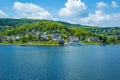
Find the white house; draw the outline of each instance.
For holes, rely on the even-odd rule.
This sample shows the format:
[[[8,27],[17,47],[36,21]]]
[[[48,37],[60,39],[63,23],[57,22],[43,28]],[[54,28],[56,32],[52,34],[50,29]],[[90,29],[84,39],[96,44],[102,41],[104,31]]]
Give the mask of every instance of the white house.
[[[70,36],[69,39],[70,37],[70,41],[79,41],[79,38],[75,36]]]
[[[20,38],[21,37],[17,35],[16,38],[16,40],[19,40]]]
[[[86,38],[85,41],[91,42],[92,39],[90,38]]]
[[[62,36],[60,33],[55,33],[51,35],[52,40],[57,40],[55,41],[60,40],[61,40]]]
[[[45,32],[41,34],[41,40],[45,41],[48,40],[48,36],[46,32]]]
[[[5,41],[7,40],[8,36],[0,36],[0,42]]]
[[[36,32],[35,35],[35,36],[39,36],[40,34],[40,32]]]
[[[15,36],[13,36],[9,37],[13,40],[14,40]]]
[[[90,42],[96,41],[99,41],[99,38],[98,37],[94,38],[93,38],[88,37],[84,40]]]

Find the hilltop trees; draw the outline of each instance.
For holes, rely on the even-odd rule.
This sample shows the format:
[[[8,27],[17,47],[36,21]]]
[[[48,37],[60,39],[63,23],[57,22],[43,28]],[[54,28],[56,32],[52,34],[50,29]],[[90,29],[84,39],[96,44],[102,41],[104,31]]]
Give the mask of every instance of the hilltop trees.
[[[99,36],[99,40],[103,43],[106,43],[107,42],[107,38],[106,35],[101,35],[103,36]]]
[[[28,40],[24,34],[22,37],[21,35],[21,39],[22,43],[26,43]]]
[[[10,36],[15,35],[13,36],[21,35],[21,39],[20,37],[21,42],[26,43],[24,42],[33,41],[37,41],[41,40],[41,37],[42,33],[46,32],[48,35],[49,40],[51,40],[51,34],[58,33],[60,33],[62,35],[62,39],[69,41],[68,40],[69,36],[75,36],[79,38],[80,40],[81,36],[87,36],[85,37],[90,36],[94,35],[93,34],[87,30],[84,29],[79,27],[69,27],[60,23],[52,21],[41,21],[43,22],[38,22],[30,24],[24,24],[19,26],[15,28],[11,28],[10,30],[6,30],[6,31],[2,33],[5,35]]]
[[[0,19],[1,23],[0,24],[0,36],[4,36],[8,37],[9,35],[9,37],[14,36],[14,38],[17,36],[21,37],[19,38],[21,39],[16,41],[20,41],[24,43],[26,42],[33,41],[37,41],[41,40],[41,37],[42,33],[46,32],[47,36],[49,40],[52,40],[51,37],[52,34],[56,33],[60,33],[62,35],[62,39],[66,40],[67,41],[71,40],[68,38],[71,36],[75,36],[79,38],[80,40],[84,41],[88,39],[89,39],[88,42],[91,40],[92,42],[96,41],[101,43],[112,42],[120,42],[120,29],[119,27],[103,28],[98,27],[94,26],[84,26],[72,24],[56,21],[46,20],[39,20],[23,19]],[[7,40],[10,42],[13,42],[9,40]],[[113,36],[114,37],[109,37],[109,36]],[[117,36],[119,37],[116,37]],[[2,39],[1,40],[2,42]]]

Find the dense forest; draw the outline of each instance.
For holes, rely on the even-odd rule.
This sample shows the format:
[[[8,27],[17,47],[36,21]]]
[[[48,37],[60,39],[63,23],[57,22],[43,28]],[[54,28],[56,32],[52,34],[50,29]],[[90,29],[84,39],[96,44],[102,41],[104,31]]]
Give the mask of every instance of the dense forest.
[[[19,36],[20,40],[22,40],[22,42],[37,41],[41,40],[43,33],[46,33],[49,39],[47,40],[52,40],[51,37],[51,35],[56,33],[60,33],[62,37],[60,38],[67,41],[70,41],[69,37],[71,36],[75,36],[76,37],[80,40],[84,42],[89,42],[108,43],[119,43],[120,41],[120,27],[102,27],[90,26],[77,24],[73,24],[65,22],[60,21],[46,20],[30,19],[15,19],[4,18],[0,19],[0,42],[9,40],[9,42],[14,35],[14,39]],[[6,35],[8,39],[4,39],[4,38]],[[27,35],[27,39],[26,37]]]

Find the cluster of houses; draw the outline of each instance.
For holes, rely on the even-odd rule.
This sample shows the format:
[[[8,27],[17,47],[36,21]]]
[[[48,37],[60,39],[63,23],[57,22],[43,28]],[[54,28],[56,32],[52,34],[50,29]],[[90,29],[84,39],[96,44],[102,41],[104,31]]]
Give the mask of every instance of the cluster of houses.
[[[41,32],[33,30],[30,32],[25,34],[26,37],[28,37],[31,33],[33,37],[38,37],[40,34],[41,38],[40,40],[43,41],[48,41],[49,40],[49,36],[48,36],[47,32]],[[18,40],[19,41],[24,32],[19,32],[17,35],[13,36],[14,35],[8,36],[0,36],[0,42],[5,41],[9,38],[13,40]],[[63,39],[62,38],[62,34],[60,32],[56,32],[50,35],[51,39],[52,40],[62,42],[67,42]],[[100,41],[99,38],[100,37],[86,37],[84,41],[91,42],[96,42]],[[69,40],[72,42],[80,42],[80,39],[78,37],[74,36],[69,36]],[[116,36],[111,35],[106,37],[109,37],[107,38],[112,37],[118,37],[118,35]],[[119,36],[120,38],[120,35]]]
[[[18,36],[0,36],[0,42],[7,41],[7,39],[16,40],[14,39],[19,40],[20,40],[20,37]]]
[[[6,41],[8,37],[9,36],[0,36],[0,42]]]
[[[42,33],[38,31],[32,30],[31,32],[27,33],[25,33],[25,35],[26,39],[29,35],[33,35],[31,36],[36,37],[41,36],[41,39],[39,40],[44,41],[48,41],[49,40],[49,36],[48,36],[47,32],[42,32]],[[25,32],[20,32],[16,35],[6,36],[0,36],[0,42],[5,41],[9,38],[10,39],[14,40],[18,40],[19,41],[24,33]],[[59,32],[54,32],[56,33],[52,33],[50,36],[51,40],[62,42],[64,41],[65,42],[64,38],[63,40],[62,38],[62,34]],[[69,36],[70,41],[80,41],[78,40],[80,39],[75,36]]]
[[[87,39],[86,37],[84,41],[91,42],[99,42],[100,41],[99,37],[87,37]],[[120,38],[120,35],[110,35],[106,36],[108,40],[110,38],[116,38],[114,39]]]
[[[106,37],[108,38],[120,38],[120,35],[110,35],[108,36]]]
[[[98,37],[93,38],[95,37],[91,38],[93,37],[88,37],[84,39],[86,40],[84,41],[91,42],[99,42],[100,41]]]

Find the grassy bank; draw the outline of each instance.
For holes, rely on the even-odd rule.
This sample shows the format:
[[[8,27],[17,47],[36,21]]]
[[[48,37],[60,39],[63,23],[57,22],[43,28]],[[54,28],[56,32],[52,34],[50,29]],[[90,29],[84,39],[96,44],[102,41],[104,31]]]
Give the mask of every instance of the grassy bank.
[[[55,41],[35,41],[23,43],[20,41],[15,41],[17,42],[7,43],[9,42],[4,42],[0,43],[0,45],[22,45],[20,46],[30,45],[33,46],[31,45],[36,46],[42,45],[41,46],[43,45],[48,46],[58,46],[58,43]]]
[[[91,44],[103,44],[105,43],[97,42],[83,42],[83,43],[88,45]]]
[[[100,42],[82,42],[87,45],[91,44],[94,45],[99,44],[97,45],[102,44],[120,44],[120,42],[115,42],[117,43],[113,42],[104,43]]]
[[[27,46],[59,46],[58,42],[54,41],[34,41],[23,43],[21,41],[17,41],[10,43],[9,43],[5,41],[3,42],[1,42],[0,45],[14,45]],[[115,43],[111,42],[107,43],[95,42],[83,42],[83,44],[88,45],[95,45],[108,44],[120,44],[120,43]]]

